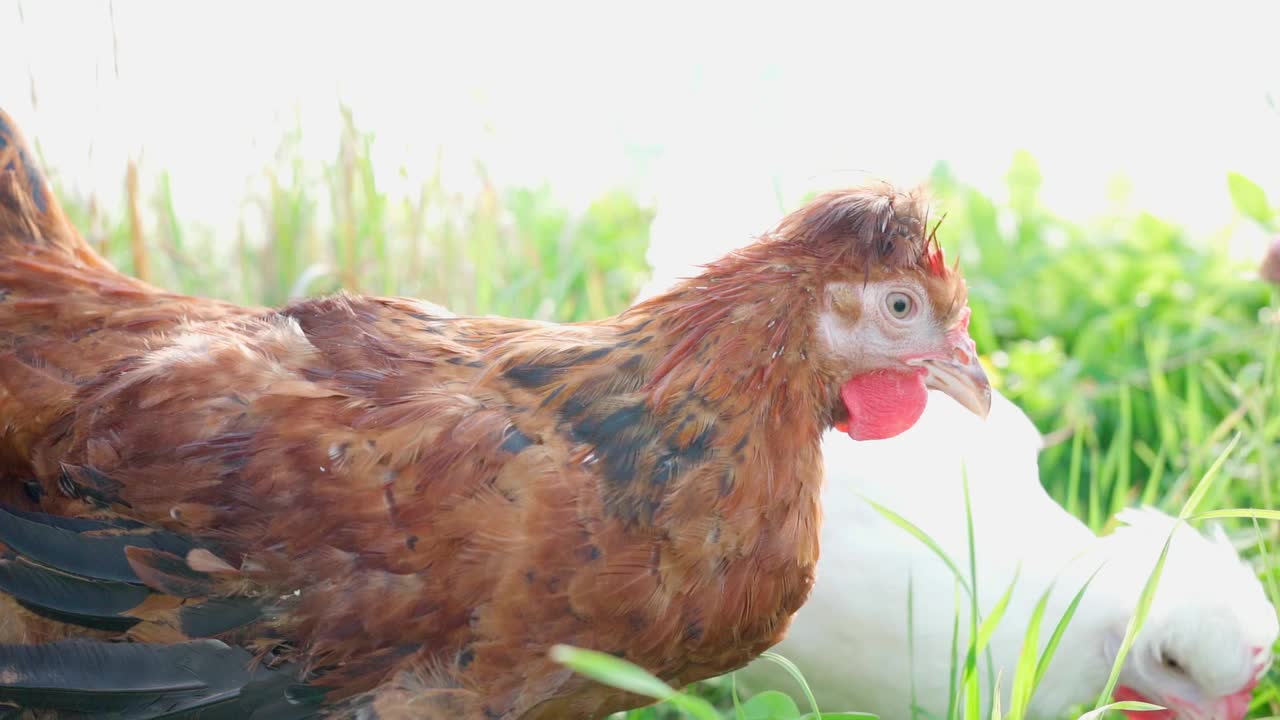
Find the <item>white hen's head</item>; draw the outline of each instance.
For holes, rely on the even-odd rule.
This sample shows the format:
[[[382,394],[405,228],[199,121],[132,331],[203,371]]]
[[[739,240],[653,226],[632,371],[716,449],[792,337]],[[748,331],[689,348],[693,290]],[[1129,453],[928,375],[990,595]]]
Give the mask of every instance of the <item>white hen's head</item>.
[[[1280,632],[1276,612],[1252,569],[1242,561],[1220,528],[1214,528],[1209,538],[1166,514],[1150,509],[1124,511],[1118,517],[1123,524],[1103,542],[1125,544],[1125,552],[1108,552],[1112,563],[1103,574],[1122,573],[1141,587],[1171,530],[1174,534],[1167,560],[1147,618],[1125,660],[1114,699],[1135,700],[1161,705],[1169,710],[1128,713],[1132,720],[1239,720],[1246,714],[1255,685],[1272,661],[1272,648]],[[1106,661],[1114,662],[1128,619],[1118,619],[1107,637]],[[1124,605],[1131,613],[1136,602]]]

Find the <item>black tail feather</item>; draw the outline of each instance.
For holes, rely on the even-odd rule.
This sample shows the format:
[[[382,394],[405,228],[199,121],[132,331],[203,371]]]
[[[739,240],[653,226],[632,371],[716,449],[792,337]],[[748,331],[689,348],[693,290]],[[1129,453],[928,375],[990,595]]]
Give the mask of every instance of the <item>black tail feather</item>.
[[[57,717],[105,720],[158,720],[162,718],[201,720],[300,720],[317,717],[324,692],[296,692],[300,684],[295,666],[254,663],[251,653],[212,639],[188,640],[226,635],[264,619],[262,599],[249,597],[219,597],[217,577],[191,568],[185,557],[196,545],[183,537],[126,519],[70,518],[0,506],[0,593],[8,594],[29,611],[55,621],[113,633],[132,642],[68,640],[38,645],[0,645],[0,718],[7,717],[11,709],[53,711]]]
[[[197,638],[214,637],[254,623],[263,618],[263,612],[260,602],[253,598],[238,597],[234,598],[213,598],[199,604],[185,605],[178,610],[179,630],[188,637]]]
[[[84,579],[52,571],[20,559],[0,559],[0,590],[11,595],[29,610],[51,619],[106,631],[123,632],[138,622],[137,618],[125,616],[126,612],[135,608],[152,595],[145,587],[121,582]]]
[[[122,643],[73,640],[37,645],[0,645],[0,702],[26,709],[38,709],[112,720],[150,720],[188,718],[206,720],[241,718],[317,718],[319,696],[290,692],[299,683],[294,665],[273,668],[255,663],[248,652],[211,639],[173,644]]]
[[[163,530],[155,530],[126,521],[104,521],[66,518],[34,512],[26,512],[0,504],[0,541],[17,553],[43,565],[90,579],[142,584],[125,551],[129,547],[137,547],[185,556],[195,546],[189,540]]]
[[[98,519],[74,518],[20,510],[0,504],[0,547],[6,546],[13,552],[0,554],[0,593],[8,593],[27,610],[51,620],[109,632],[126,632],[138,623],[152,621],[168,625],[189,638],[215,637],[263,619],[261,601],[244,597],[217,597],[216,577],[192,569],[183,556],[197,545],[181,536],[122,518]],[[145,605],[156,593],[185,599],[169,606]]]
[[[126,710],[135,708],[165,697],[194,696],[215,689],[243,686],[248,680],[249,653],[212,640],[166,645],[71,640],[35,645],[0,645],[0,698],[25,707],[80,711]]]

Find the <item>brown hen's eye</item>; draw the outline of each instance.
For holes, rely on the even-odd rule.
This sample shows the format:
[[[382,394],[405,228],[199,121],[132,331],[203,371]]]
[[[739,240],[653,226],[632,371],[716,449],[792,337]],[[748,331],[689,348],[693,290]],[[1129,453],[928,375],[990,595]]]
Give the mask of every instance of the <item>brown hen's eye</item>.
[[[1182,665],[1174,658],[1166,653],[1162,653],[1161,658],[1162,663],[1168,668],[1176,672],[1182,672]]]
[[[887,295],[887,306],[891,314],[896,318],[902,319],[906,317],[910,314],[913,307],[913,302],[910,296],[900,292],[894,292]]]

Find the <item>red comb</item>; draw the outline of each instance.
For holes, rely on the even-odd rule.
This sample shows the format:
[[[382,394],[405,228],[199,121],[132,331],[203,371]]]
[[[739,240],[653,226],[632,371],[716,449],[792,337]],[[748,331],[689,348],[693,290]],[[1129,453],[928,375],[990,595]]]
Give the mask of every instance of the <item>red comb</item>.
[[[942,276],[946,274],[946,269],[944,257],[941,248],[933,244],[927,252],[926,258],[930,273],[937,276]]]
[[[937,231],[946,216],[944,215],[933,227],[926,238],[925,245],[925,259],[930,273],[940,277],[946,275],[946,266],[943,252],[936,236]],[[925,222],[927,227],[927,217]]]

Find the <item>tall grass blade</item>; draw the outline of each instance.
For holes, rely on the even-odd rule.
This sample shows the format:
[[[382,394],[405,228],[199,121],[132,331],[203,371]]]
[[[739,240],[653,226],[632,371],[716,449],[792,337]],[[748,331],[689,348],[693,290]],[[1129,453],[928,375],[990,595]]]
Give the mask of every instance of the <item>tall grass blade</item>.
[[[765,651],[760,654],[760,658],[770,661],[781,667],[796,680],[800,686],[813,713],[820,714],[820,710],[815,696],[800,670],[793,662],[781,655],[772,651]]]
[[[1094,572],[1076,593],[1056,625],[1044,650],[1041,655],[1036,667],[1032,688],[1038,687],[1046,674],[1056,650],[1088,588],[1096,577],[1098,570]]]
[[[934,539],[918,527],[902,516],[871,499],[863,496],[863,500],[884,517],[897,526],[910,534],[925,545],[939,557],[957,579],[967,596],[972,596],[972,591],[965,577],[956,564]]]

